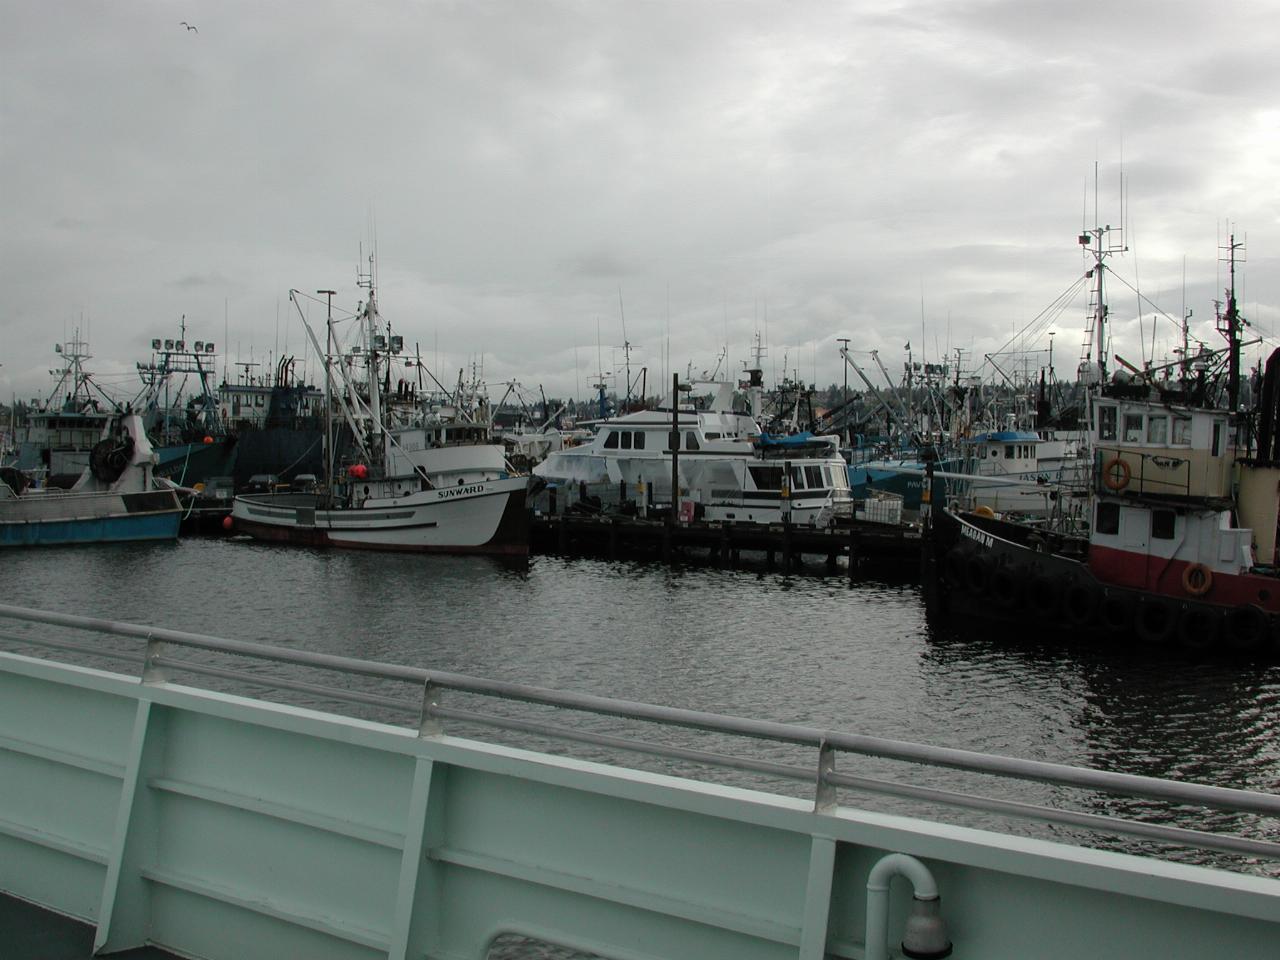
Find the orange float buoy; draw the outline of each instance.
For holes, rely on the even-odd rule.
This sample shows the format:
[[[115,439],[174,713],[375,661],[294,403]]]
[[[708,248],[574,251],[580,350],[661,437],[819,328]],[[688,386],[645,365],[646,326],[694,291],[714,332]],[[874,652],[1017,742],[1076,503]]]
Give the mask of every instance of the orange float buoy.
[[[214,438],[210,435],[206,435],[203,439],[203,443],[207,445],[214,443]]]
[[[234,525],[232,516],[228,515],[222,519],[222,528],[227,531],[231,531]]]
[[[354,479],[365,479],[368,474],[368,469],[366,465],[362,464],[354,464],[348,468],[348,475]]]

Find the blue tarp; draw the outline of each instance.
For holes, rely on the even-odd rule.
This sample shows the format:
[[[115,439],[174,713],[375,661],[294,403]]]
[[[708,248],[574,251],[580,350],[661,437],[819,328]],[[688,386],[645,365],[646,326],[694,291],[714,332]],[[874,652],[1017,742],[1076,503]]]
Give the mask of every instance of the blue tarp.
[[[801,446],[813,442],[817,439],[812,433],[807,431],[791,435],[783,435],[761,434],[759,440],[760,446],[776,446],[780,447]]]

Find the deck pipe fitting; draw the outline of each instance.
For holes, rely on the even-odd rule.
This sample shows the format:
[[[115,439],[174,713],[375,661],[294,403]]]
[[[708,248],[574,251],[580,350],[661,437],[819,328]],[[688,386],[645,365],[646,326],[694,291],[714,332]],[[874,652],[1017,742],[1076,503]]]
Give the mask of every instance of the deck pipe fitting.
[[[890,960],[887,935],[890,881],[895,876],[904,876],[913,885],[913,905],[907,921],[901,946],[903,955],[914,960],[940,960],[951,955],[952,949],[945,923],[940,914],[940,898],[935,880],[926,866],[916,858],[895,852],[882,857],[870,871],[867,886],[865,957],[869,960]]]

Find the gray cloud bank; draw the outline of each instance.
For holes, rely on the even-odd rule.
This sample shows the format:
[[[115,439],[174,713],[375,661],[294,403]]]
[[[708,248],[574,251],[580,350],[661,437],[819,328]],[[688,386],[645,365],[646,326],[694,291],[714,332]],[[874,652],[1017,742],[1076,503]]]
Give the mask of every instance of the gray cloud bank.
[[[783,364],[825,384],[842,379],[834,339],[896,357],[908,339],[935,355],[954,344],[981,356],[1037,314],[1084,269],[1072,237],[1093,214],[1094,162],[1099,161],[1099,218],[1119,226],[1121,164],[1127,181],[1129,251],[1116,268],[1176,317],[1185,292],[1204,340],[1222,279],[1216,248],[1233,222],[1249,241],[1242,306],[1268,335],[1280,316],[1277,67],[1278,16],[1267,2],[1222,8],[1168,3],[915,2],[377,3],[5,3],[0,6],[0,389],[24,397],[45,391],[52,346],[86,317],[98,368],[123,382],[153,336],[173,335],[182,314],[199,336],[257,356],[303,341],[285,291],[331,287],[352,307],[358,244],[377,240],[382,309],[448,376],[483,354],[486,375],[573,394],[598,364],[616,370],[624,331],[656,383],[666,364],[710,368],[724,343],[737,367],[757,330],[768,338],[771,373]],[[1116,347],[1132,359],[1151,349],[1150,308],[1139,345],[1138,297],[1116,287]],[[1056,346],[1075,360],[1086,305],[1081,300],[1059,318]],[[1156,349],[1172,344],[1173,324],[1160,322]]]

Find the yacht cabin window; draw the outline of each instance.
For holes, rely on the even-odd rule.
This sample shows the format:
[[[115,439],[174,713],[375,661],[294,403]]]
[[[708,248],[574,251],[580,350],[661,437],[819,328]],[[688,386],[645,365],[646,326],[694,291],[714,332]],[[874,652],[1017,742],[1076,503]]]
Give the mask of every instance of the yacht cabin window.
[[[780,489],[782,477],[782,468],[777,466],[750,466],[748,469],[757,489],[764,491],[775,491]]]
[[[1124,414],[1124,422],[1123,441],[1126,443],[1141,443],[1143,435],[1143,415],[1139,413],[1137,414]]]
[[[1117,408],[1113,406],[1103,406],[1098,408],[1098,439],[1105,441],[1115,441],[1117,434]]]
[[[620,433],[620,445],[621,449],[632,449],[632,433],[628,431],[624,431]]]
[[[1005,445],[1005,458],[1010,459],[1014,458],[1015,454],[1015,445]]]
[[[605,449],[617,449],[619,444],[618,433],[614,431],[609,431],[606,437],[603,445]]]
[[[634,449],[645,449],[645,432],[641,431],[637,431],[634,436]]]
[[[685,450],[700,450],[700,445],[696,433],[692,431],[687,431],[685,434]]]

